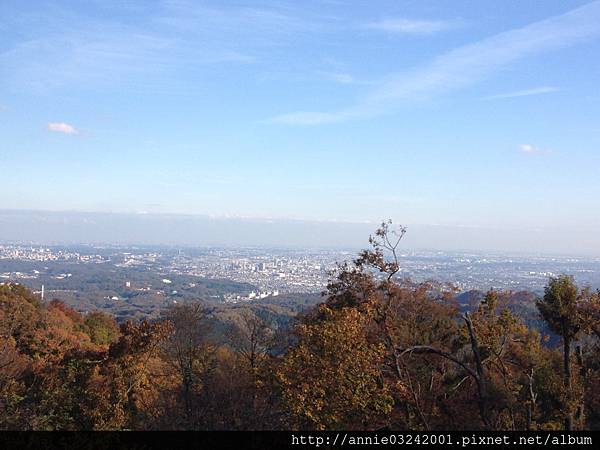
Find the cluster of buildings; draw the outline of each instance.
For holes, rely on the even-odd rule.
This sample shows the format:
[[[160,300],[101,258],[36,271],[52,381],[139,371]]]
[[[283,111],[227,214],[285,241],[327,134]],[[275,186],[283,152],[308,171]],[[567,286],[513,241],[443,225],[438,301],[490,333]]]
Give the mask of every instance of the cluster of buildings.
[[[352,260],[358,252],[326,249],[209,248],[182,249],[162,248],[56,247],[0,244],[0,282],[34,279],[49,266],[53,267],[51,278],[58,280],[71,278],[67,268],[80,263],[106,263],[117,268],[146,271],[159,275],[162,287],[157,290],[167,292],[179,288],[172,284],[173,277],[178,275],[235,281],[249,284],[247,292],[231,292],[225,296],[225,301],[249,301],[277,296],[281,293],[315,293],[322,292],[339,264]],[[461,291],[473,289],[487,290],[491,288],[534,291],[542,289],[550,276],[563,273],[574,275],[578,283],[596,288],[600,287],[600,259],[539,256],[518,256],[432,251],[413,251],[400,255],[400,275],[416,281],[433,280],[452,283]],[[27,265],[14,265],[14,261],[27,261]],[[130,282],[125,283],[126,288],[133,289]],[[137,286],[138,290],[151,289]],[[40,262],[38,266],[30,262]],[[62,267],[61,262],[69,263]]]
[[[341,252],[337,251],[321,250],[308,250],[304,251],[261,249],[210,249],[197,254],[188,254],[183,252],[173,259],[169,269],[177,273],[202,276],[207,278],[224,279],[251,284],[258,287],[259,291],[247,295],[246,299],[263,298],[269,296],[273,296],[275,292],[290,293],[312,293],[322,291],[329,279],[331,270],[335,268],[336,261],[340,261]]]
[[[148,251],[137,253],[129,251],[125,252],[121,252],[116,255],[118,261],[115,265],[118,267],[127,267],[146,266],[150,266],[156,264],[158,260],[162,257],[161,253],[157,252]]]
[[[233,303],[251,301],[264,299],[270,297],[275,297],[279,296],[279,290],[274,290],[272,291],[266,291],[258,292],[252,291],[247,295],[239,295],[233,294],[225,295],[224,300],[228,303]]]
[[[53,261],[86,262],[95,262],[99,263],[108,261],[107,257],[99,254],[83,253],[77,251],[64,248],[51,248],[40,246],[12,245],[0,245],[0,259],[8,259],[28,261],[46,262]]]

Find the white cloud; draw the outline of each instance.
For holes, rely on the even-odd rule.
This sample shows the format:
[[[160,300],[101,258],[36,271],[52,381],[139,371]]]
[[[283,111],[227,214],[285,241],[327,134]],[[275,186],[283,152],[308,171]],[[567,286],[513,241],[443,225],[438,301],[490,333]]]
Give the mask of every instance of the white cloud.
[[[104,88],[119,85],[126,87],[129,92],[174,93],[190,94],[190,86],[184,86],[171,74],[202,69],[206,66],[254,64],[263,49],[281,45],[300,33],[314,30],[304,20],[288,15],[283,8],[251,8],[223,5],[205,7],[192,0],[165,0],[141,9],[139,17],[129,23],[104,17],[96,18],[78,13],[73,9],[44,6],[31,18],[7,17],[7,27],[21,26],[21,22],[29,25],[14,45],[0,48],[0,80],[15,90],[31,90],[37,93],[51,90],[83,86],[88,90],[91,86]]]
[[[519,147],[522,152],[525,153],[534,155],[538,155],[550,153],[550,151],[536,146],[531,144],[521,144]]]
[[[344,84],[351,84],[355,83],[355,79],[350,74],[346,73],[324,72],[319,72],[319,74],[328,79],[337,83]]]
[[[48,123],[47,128],[48,131],[62,133],[70,135],[74,135],[80,132],[73,126],[67,123],[61,122],[51,122],[53,123]]]
[[[595,1],[564,14],[501,33],[471,44],[460,47],[439,56],[427,64],[411,71],[391,75],[386,82],[381,83],[360,101],[341,110],[330,112],[297,112],[289,113],[273,118],[271,122],[306,124],[312,125],[372,117],[386,113],[406,101],[433,97],[469,86],[486,78],[501,69],[519,60],[541,53],[562,48],[600,36],[600,1]]]
[[[396,19],[386,19],[366,24],[364,28],[391,33],[407,34],[424,35],[433,34],[456,27],[455,23],[443,21],[414,20],[402,18],[398,18]]]
[[[292,113],[280,115],[264,121],[266,123],[277,123],[291,125],[315,125],[338,122],[346,118],[339,113],[302,112],[295,112]]]
[[[543,86],[540,87],[512,92],[488,96],[483,98],[484,100],[488,100],[510,98],[521,97],[528,96],[537,95],[555,92],[559,91],[560,89],[556,87],[550,86]]]
[[[363,80],[359,80],[350,74],[346,72],[324,71],[317,71],[317,74],[324,79],[335,83],[347,85],[372,85],[372,82]]]

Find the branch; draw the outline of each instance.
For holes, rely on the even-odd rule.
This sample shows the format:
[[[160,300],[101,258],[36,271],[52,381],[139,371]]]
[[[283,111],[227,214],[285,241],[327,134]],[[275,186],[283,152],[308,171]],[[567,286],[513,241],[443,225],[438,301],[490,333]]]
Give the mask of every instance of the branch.
[[[399,356],[402,356],[407,353],[428,353],[437,355],[442,357],[453,362],[461,367],[472,377],[476,380],[478,380],[478,375],[476,372],[461,361],[452,355],[448,353],[430,346],[418,345],[407,348],[402,351]]]

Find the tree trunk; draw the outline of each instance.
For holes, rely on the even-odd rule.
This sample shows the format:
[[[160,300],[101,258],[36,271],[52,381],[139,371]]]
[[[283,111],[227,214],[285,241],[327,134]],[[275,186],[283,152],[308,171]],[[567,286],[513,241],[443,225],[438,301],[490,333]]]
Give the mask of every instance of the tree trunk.
[[[478,391],[478,403],[480,411],[480,415],[486,429],[492,429],[492,424],[488,417],[487,396],[487,383],[486,376],[482,361],[477,338],[473,326],[472,321],[468,313],[465,313],[463,317],[466,324],[470,339],[472,351],[475,359],[477,375],[476,379]]]
[[[531,431],[532,424],[534,417],[536,405],[537,395],[535,392],[533,384],[534,382],[534,370],[532,367],[530,371],[527,375],[528,379],[528,383],[529,399],[527,406],[527,431]]]
[[[564,377],[564,384],[567,391],[567,396],[568,402],[567,409],[564,426],[566,431],[571,431],[573,428],[573,420],[574,422],[572,407],[571,408],[572,398],[572,385],[571,362],[571,339],[566,337],[563,340],[563,355]]]

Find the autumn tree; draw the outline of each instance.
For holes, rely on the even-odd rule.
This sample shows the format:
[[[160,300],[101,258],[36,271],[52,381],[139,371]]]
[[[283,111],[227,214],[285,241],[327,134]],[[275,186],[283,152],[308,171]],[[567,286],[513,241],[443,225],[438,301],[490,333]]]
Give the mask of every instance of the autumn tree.
[[[291,411],[295,426],[321,429],[374,429],[385,422],[385,416],[392,408],[392,399],[382,379],[380,370],[385,354],[384,345],[370,342],[367,333],[367,318],[354,308],[336,311],[323,304],[319,309],[320,319],[314,322],[306,321],[297,327],[298,344],[289,351],[278,369],[277,377],[282,386],[284,401]]]
[[[363,317],[369,341],[383,346],[385,351],[380,373],[394,401],[388,420],[396,427],[423,429],[458,427],[497,429],[515,429],[531,427],[537,399],[536,369],[526,361],[541,350],[539,334],[532,332],[504,305],[500,305],[498,292],[490,291],[475,311],[459,314],[452,287],[435,283],[414,283],[402,276],[398,247],[406,233],[406,227],[395,227],[388,221],[383,223],[369,240],[372,248],[362,251],[352,264],[343,264],[325,292],[328,307],[340,311],[353,309]],[[470,416],[474,397],[478,415]],[[458,416],[462,417],[460,424],[453,421]]]
[[[214,369],[215,359],[214,355],[215,349],[208,339],[209,327],[207,320],[208,311],[199,303],[178,305],[169,308],[163,316],[166,321],[171,324],[173,331],[170,337],[162,342],[161,349],[161,355],[174,371],[179,380],[181,388],[180,396],[183,403],[183,412],[184,420],[182,425],[189,428],[197,427],[201,410],[198,400],[200,392],[204,387],[208,373]]]
[[[587,335],[581,339],[579,357],[581,364],[581,378],[585,384],[585,394],[584,399],[585,409],[585,419],[589,429],[600,429],[600,290],[593,292],[588,289],[584,289],[580,296],[579,310],[581,315],[582,323],[582,331]]]
[[[31,332],[39,316],[40,308],[38,300],[27,290],[21,286],[12,284],[0,285],[0,429],[17,428],[26,420],[23,404],[26,393],[26,386],[23,378],[32,367],[32,359],[26,353]]]
[[[161,345],[173,332],[172,324],[165,321],[152,323],[145,321],[134,323],[128,321],[121,325],[119,340],[110,345],[106,359],[96,366],[88,381],[88,391],[89,407],[87,412],[93,424],[93,429],[105,430],[110,429],[135,429],[150,423],[153,413],[152,408],[158,397],[160,386],[153,377],[164,370],[164,364],[158,357]]]
[[[240,320],[233,324],[228,336],[232,346],[246,362],[252,372],[256,372],[260,365],[267,355],[274,333],[273,327],[269,322],[250,310],[244,310],[240,315]]]

